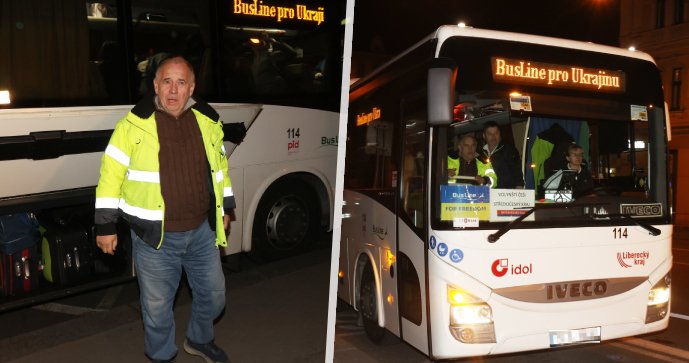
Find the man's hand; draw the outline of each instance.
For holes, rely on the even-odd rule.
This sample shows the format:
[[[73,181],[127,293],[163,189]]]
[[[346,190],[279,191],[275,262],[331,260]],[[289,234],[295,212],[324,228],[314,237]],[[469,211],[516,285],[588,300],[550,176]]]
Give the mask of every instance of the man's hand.
[[[485,184],[485,180],[483,176],[477,176],[479,175],[475,176],[475,181],[476,181],[478,185],[483,185]]]
[[[226,214],[223,217],[223,222],[226,233],[229,233],[230,225],[230,215]]]
[[[100,235],[96,237],[96,244],[103,252],[107,254],[114,255],[117,245],[117,234],[111,235]]]

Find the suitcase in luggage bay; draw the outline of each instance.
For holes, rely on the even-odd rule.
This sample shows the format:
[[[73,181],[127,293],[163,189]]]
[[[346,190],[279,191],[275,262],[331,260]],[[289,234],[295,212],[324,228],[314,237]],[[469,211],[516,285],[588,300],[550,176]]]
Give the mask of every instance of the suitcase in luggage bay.
[[[13,296],[22,295],[35,289],[39,283],[40,259],[37,246],[40,239],[40,233],[37,220],[33,213],[16,213],[0,216],[0,287],[4,296]]]
[[[12,254],[0,254],[0,283],[2,287],[3,294],[6,296],[19,296],[30,292],[38,287],[39,281],[39,272],[40,260],[37,245],[33,245],[22,249]]]
[[[28,247],[36,246],[40,240],[41,234],[39,228],[39,224],[34,213],[16,213],[0,216],[0,253],[10,255]]]
[[[52,223],[44,224],[45,231],[41,249],[43,255],[44,265],[43,274],[46,280],[62,285],[69,284],[82,281],[92,275],[93,269],[93,251],[86,228],[76,224],[70,224],[58,219]]]

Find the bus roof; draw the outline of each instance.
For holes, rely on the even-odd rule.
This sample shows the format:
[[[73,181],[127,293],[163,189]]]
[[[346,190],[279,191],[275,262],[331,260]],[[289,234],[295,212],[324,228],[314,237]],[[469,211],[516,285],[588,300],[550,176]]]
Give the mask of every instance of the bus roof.
[[[474,28],[470,27],[460,27],[456,25],[445,25],[439,27],[435,32],[425,37],[421,40],[364,77],[351,84],[351,89],[354,89],[379,73],[384,69],[421,45],[433,39],[438,39],[438,46],[436,46],[435,55],[437,57],[442,44],[449,38],[457,36],[479,38],[494,39],[536,44],[587,51],[616,55],[644,60],[655,64],[655,62],[649,54],[639,51],[632,51],[622,48],[594,43],[561,38],[519,33]]]

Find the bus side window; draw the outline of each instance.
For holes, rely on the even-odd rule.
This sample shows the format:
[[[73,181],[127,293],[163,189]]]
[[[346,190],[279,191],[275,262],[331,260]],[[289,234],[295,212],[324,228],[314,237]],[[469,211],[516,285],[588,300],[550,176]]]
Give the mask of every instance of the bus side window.
[[[121,58],[121,48],[119,42],[107,40],[101,45],[99,52],[99,66],[104,84],[105,90],[110,99],[115,103],[127,103],[127,87],[126,77],[124,73],[124,65]]]
[[[404,107],[403,121],[405,125],[404,130],[404,138],[402,168],[401,189],[402,209],[414,227],[421,231],[425,220],[424,209],[425,182],[426,158],[426,136],[425,107],[425,103],[422,108],[419,102],[405,102]]]
[[[0,23],[4,26],[0,36],[0,86],[12,90],[12,101],[15,106],[58,105],[91,97],[89,91],[89,58],[88,27],[85,3],[78,0],[47,2],[35,0],[4,1],[0,13]]]
[[[422,216],[423,198],[423,173],[418,169],[419,157],[423,158],[423,154],[421,151],[405,150],[403,169],[403,177],[402,190],[403,208],[405,212],[411,219],[416,227],[421,227],[421,220],[418,219]]]

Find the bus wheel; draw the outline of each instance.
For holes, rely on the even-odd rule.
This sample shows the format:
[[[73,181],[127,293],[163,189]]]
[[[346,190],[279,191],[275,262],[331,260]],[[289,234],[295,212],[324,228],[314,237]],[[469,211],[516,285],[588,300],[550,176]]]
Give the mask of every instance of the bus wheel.
[[[304,184],[293,180],[270,186],[262,198],[256,212],[253,228],[253,248],[260,257],[270,260],[293,255],[304,250],[318,238],[319,224],[319,209],[315,195]]]
[[[362,318],[365,331],[369,339],[375,343],[378,344],[382,343],[385,333],[385,328],[378,326],[378,312],[376,290],[376,285],[372,266],[370,262],[366,262],[362,274],[360,286],[358,307]]]

